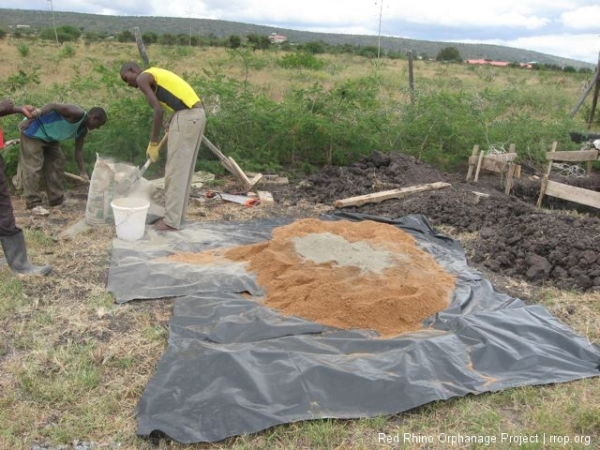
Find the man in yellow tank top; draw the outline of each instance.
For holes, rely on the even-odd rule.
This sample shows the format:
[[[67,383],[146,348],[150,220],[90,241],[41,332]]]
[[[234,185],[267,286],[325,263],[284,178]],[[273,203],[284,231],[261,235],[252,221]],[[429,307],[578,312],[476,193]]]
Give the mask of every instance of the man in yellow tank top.
[[[150,140],[146,152],[148,158],[155,162],[158,158],[159,149],[158,145],[160,132],[162,127],[164,110],[174,113],[169,121],[167,147],[167,161],[165,171],[165,216],[154,224],[155,228],[160,231],[179,230],[181,226],[187,205],[197,157],[206,124],[206,117],[202,102],[191,86],[184,80],[173,72],[161,68],[153,67],[144,70],[137,63],[127,62],[121,66],[120,78],[130,86],[137,88],[142,92],[153,111],[153,125]]]

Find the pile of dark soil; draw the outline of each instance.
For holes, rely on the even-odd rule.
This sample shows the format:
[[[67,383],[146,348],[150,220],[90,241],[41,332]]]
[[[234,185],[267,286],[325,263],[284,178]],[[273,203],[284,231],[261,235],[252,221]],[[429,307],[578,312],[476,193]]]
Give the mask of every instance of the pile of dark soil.
[[[505,195],[500,175],[491,173],[482,175],[477,183],[465,182],[466,174],[450,174],[441,172],[408,156],[399,153],[383,154],[377,152],[348,167],[328,167],[293,186],[275,192],[276,200],[283,201],[292,206],[302,201],[333,205],[336,200],[387,190],[440,181],[451,183],[451,187],[361,206],[344,208],[345,211],[391,218],[395,218],[410,214],[422,214],[435,226],[450,226],[458,232],[479,232],[479,238],[469,244],[468,256],[471,263],[499,274],[515,277],[537,286],[550,285],[565,289],[600,290],[600,211],[546,197],[542,209],[535,207],[540,187],[540,178],[529,176],[516,180],[510,196]],[[563,179],[559,181],[596,191],[600,190],[600,176],[595,172],[586,178]]]

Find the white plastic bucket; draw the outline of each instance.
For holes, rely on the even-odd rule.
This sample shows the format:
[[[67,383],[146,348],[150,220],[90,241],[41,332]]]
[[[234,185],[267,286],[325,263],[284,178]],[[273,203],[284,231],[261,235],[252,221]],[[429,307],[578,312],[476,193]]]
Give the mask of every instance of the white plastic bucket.
[[[150,205],[149,201],[139,198],[132,198],[125,197],[116,199],[111,202],[115,223],[117,237],[124,240],[133,241],[140,239],[144,236],[147,213]]]

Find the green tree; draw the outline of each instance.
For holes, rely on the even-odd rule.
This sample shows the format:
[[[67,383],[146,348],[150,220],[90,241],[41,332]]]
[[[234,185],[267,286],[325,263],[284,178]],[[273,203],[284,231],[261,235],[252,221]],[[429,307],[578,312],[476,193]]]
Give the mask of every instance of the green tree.
[[[302,50],[308,53],[313,54],[320,54],[325,53],[326,49],[326,48],[325,44],[321,41],[311,41],[306,43],[302,46]]]
[[[231,35],[227,38],[226,43],[226,47],[230,48],[235,49],[240,47],[242,43],[241,41],[241,37],[238,35]]]
[[[462,58],[459,51],[456,47],[449,46],[444,48],[437,53],[436,60],[439,61],[447,61],[462,62]]]
[[[62,25],[64,26],[57,27],[56,30],[52,28],[48,28],[41,31],[39,35],[41,39],[55,41],[57,38],[60,43],[77,41],[82,33],[78,28],[72,26],[66,25]]]
[[[120,42],[135,42],[135,37],[133,33],[128,30],[124,30],[117,34],[117,40]]]
[[[0,39],[2,39],[7,35],[7,31],[1,28],[0,29]]]
[[[254,51],[258,49],[259,41],[259,37],[256,33],[251,33],[246,36],[246,37],[248,44]]]
[[[161,35],[158,40],[158,43],[162,45],[166,45],[171,46],[176,44],[177,40],[176,36],[173,36],[175,35],[168,33],[164,33],[166,34]]]
[[[259,38],[258,47],[259,49],[264,50],[269,49],[271,46],[271,42],[268,35],[261,35]]]
[[[268,36],[264,35],[259,35],[252,33],[246,36],[247,41],[249,46],[255,51],[259,49],[264,50],[270,48],[271,42]]]
[[[84,40],[87,43],[95,42],[101,40],[101,38],[100,34],[96,32],[88,31],[83,34]]]
[[[375,46],[366,46],[359,49],[359,55],[368,58],[377,58],[378,56],[378,48]]]
[[[142,34],[142,38],[143,40],[146,45],[153,44],[157,43],[159,38],[157,34],[154,32],[150,31]]]
[[[177,44],[180,45],[190,45],[190,35],[188,34],[178,34],[176,40],[177,38]]]

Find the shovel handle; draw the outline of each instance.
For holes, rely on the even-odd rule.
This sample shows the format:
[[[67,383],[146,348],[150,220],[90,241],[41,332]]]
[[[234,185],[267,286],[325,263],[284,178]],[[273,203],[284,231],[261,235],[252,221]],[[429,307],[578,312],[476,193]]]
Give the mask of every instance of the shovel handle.
[[[160,152],[160,150],[165,143],[166,143],[168,135],[168,132],[166,132],[163,136],[161,140],[159,141],[158,145],[158,149]]]
[[[144,173],[151,163],[152,162],[150,158],[147,159],[147,160],[141,168],[140,171],[140,176]]]
[[[66,177],[85,183],[90,183],[90,180],[86,180],[86,179],[82,177],[68,172],[64,172],[65,176],[68,176]]]
[[[148,168],[152,161],[149,157],[144,164],[140,169],[140,172],[138,178],[137,176],[138,180],[144,173]],[[158,144],[158,149],[160,152],[160,150],[167,140],[168,134],[166,132]]]

